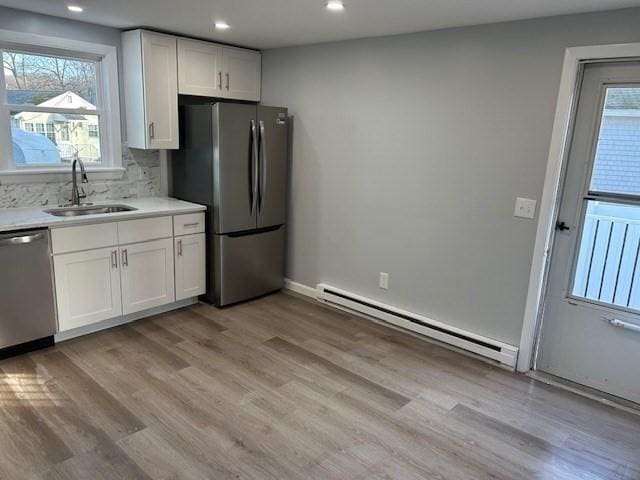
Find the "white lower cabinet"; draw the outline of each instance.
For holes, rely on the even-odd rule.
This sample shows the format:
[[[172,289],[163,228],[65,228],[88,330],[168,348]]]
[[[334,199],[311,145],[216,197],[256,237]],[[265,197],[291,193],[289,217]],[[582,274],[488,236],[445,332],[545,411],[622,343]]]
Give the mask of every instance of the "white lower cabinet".
[[[64,331],[84,326],[104,320],[122,315],[121,289],[120,274],[118,267],[117,247],[112,247],[54,256],[54,266],[58,312],[59,330]]]
[[[129,245],[120,247],[122,296],[123,315],[129,314],[170,303],[175,301],[173,242],[171,238]]]
[[[52,230],[52,245],[59,332],[64,332],[107,320],[169,304],[205,293],[206,269],[204,214],[196,213],[173,216],[156,217],[82,226],[63,227]],[[182,235],[174,238],[174,226]]]
[[[206,257],[205,234],[193,234],[174,238],[175,246],[175,284],[176,300],[180,300],[193,297],[206,293]]]

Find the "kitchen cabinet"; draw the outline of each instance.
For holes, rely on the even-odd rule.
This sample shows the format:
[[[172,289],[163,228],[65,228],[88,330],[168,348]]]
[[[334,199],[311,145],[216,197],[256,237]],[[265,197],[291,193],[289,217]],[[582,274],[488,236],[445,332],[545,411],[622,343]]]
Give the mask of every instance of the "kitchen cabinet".
[[[261,92],[261,54],[258,52],[227,47],[223,48],[223,73],[224,79],[223,98],[253,101],[259,101]]]
[[[206,283],[205,224],[204,212],[174,215],[167,215],[137,219],[113,221],[96,224],[54,228],[52,232],[52,245],[59,332],[63,332],[110,319],[170,304],[178,300],[193,298],[205,292]]]
[[[128,245],[119,248],[121,264],[122,306],[123,314],[129,314],[170,303],[175,301],[174,278],[174,266],[173,243],[171,238]]]
[[[177,64],[177,39],[173,36],[142,30],[135,30],[122,33],[123,62],[125,66],[124,73],[124,86],[128,143],[130,147],[144,149],[175,149],[179,148]]]
[[[178,38],[178,90],[180,94],[215,97],[251,101],[259,101],[261,88],[261,53],[254,51],[218,45],[214,43]]]
[[[178,62],[178,94],[214,97],[221,97],[223,93],[222,84],[223,70],[223,47],[212,43],[179,38],[177,54]]]
[[[116,246],[108,248],[104,248],[74,253],[63,254],[54,256],[54,272],[58,313],[58,331],[64,331],[80,327],[122,315],[121,288],[121,282],[118,261],[118,250]]]
[[[176,300],[180,300],[204,294],[206,291],[206,256],[205,233],[188,235],[175,238],[175,280]]]

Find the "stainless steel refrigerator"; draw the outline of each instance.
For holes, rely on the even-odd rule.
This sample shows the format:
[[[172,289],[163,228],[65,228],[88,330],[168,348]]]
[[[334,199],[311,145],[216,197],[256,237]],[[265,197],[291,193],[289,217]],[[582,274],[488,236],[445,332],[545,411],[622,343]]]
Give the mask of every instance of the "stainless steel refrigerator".
[[[172,179],[173,197],[207,205],[207,287],[206,300],[220,307],[263,295],[281,289],[284,281],[284,261],[287,179],[288,125],[286,108],[227,103],[216,103],[211,105],[186,105],[180,109],[180,149],[172,155]]]

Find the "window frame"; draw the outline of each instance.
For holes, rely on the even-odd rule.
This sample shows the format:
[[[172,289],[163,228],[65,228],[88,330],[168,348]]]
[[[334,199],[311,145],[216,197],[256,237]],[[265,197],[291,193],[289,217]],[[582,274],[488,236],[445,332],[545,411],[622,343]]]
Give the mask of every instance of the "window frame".
[[[117,57],[117,50],[115,46],[6,30],[0,30],[0,52],[7,50],[20,51],[25,53],[68,57],[81,60],[91,60],[96,62],[96,83],[97,103],[95,111],[91,111],[92,115],[99,114],[99,131],[101,150],[101,165],[87,165],[87,171],[91,173],[93,179],[114,179],[121,178],[125,170],[122,161],[119,84]],[[14,163],[11,136],[11,122],[10,117],[12,111],[38,111],[38,107],[26,107],[22,105],[11,105],[7,103],[4,73],[0,77],[0,178],[3,183],[15,183],[64,180],[70,175],[70,165],[40,166],[18,166]],[[65,113],[75,113],[75,110],[59,109]],[[48,113],[56,108],[45,107]]]

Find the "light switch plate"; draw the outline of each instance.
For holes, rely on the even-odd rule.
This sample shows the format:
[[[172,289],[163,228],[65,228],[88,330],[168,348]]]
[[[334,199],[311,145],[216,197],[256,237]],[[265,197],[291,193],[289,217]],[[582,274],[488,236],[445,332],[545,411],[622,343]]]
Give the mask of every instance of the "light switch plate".
[[[536,205],[537,201],[533,199],[524,198],[518,197],[516,201],[514,216],[522,218],[533,219],[535,216]]]

